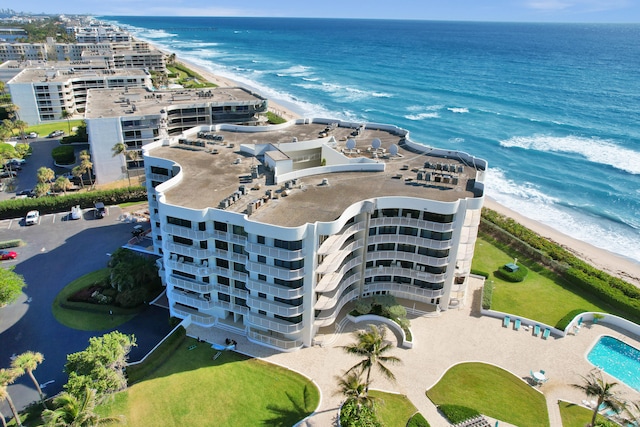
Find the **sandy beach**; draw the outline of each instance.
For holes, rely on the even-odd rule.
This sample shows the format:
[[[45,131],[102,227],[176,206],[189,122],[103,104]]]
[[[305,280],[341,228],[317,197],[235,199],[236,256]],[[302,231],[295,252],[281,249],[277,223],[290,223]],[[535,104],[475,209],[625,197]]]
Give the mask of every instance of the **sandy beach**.
[[[568,236],[553,228],[534,220],[528,218],[504,206],[489,198],[485,198],[485,206],[511,218],[540,235],[562,246],[584,261],[589,263],[595,267],[640,287],[640,264],[608,251]],[[206,69],[191,62],[176,58],[178,62],[197,72],[209,81],[221,87],[237,87],[242,85],[230,79],[216,75]],[[269,99],[269,110],[287,120],[293,120],[301,117],[299,114]]]

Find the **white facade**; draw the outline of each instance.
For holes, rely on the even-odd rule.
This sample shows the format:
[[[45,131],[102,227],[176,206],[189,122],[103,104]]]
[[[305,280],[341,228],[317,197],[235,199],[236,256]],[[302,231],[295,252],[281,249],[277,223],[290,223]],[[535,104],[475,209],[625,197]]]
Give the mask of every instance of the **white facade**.
[[[226,194],[238,172],[222,157],[221,168],[211,165],[208,179],[203,178],[198,165],[202,156],[236,156],[237,145],[186,153],[168,139],[143,148],[155,251],[162,256],[163,267],[160,273],[166,286],[171,315],[181,318],[189,316],[196,325],[232,328],[252,341],[286,351],[313,345],[318,329],[335,323],[347,303],[364,296],[386,294],[431,305],[443,311],[464,299],[483,202],[483,180],[486,162],[463,153],[436,150],[410,142],[407,132],[396,128],[391,131],[388,140],[399,139],[402,154],[368,158],[345,155],[336,137],[302,141],[297,152],[292,146],[282,152],[282,144],[240,144],[240,151],[251,160],[252,172],[264,169],[266,176],[262,181],[257,173],[249,184],[214,206],[207,200],[216,192]],[[421,167],[427,160],[457,159],[449,176],[464,177],[465,182],[432,183],[398,179],[396,170],[413,170],[401,164],[409,159]],[[294,155],[293,166],[299,177],[285,182],[262,159],[279,159],[264,153],[279,151],[281,161],[288,165]],[[233,132],[249,131],[249,141],[266,140],[259,130],[234,128]],[[384,181],[379,190],[366,185],[366,179]],[[323,160],[305,167],[315,153],[323,153]],[[425,196],[439,192],[448,194],[441,200]],[[284,217],[289,214],[296,217],[293,221]],[[430,193],[431,187],[444,187]],[[334,200],[344,203],[334,207]]]

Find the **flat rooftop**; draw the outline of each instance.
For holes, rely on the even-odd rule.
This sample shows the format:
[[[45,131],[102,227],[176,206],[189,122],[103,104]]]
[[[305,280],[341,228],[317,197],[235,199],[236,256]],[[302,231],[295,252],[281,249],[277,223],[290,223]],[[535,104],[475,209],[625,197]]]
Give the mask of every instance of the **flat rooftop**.
[[[94,89],[88,90],[85,118],[117,117],[130,115],[134,111],[138,115],[160,114],[162,110],[166,110],[168,106],[185,105],[199,106],[205,103],[210,104],[230,105],[260,101],[265,99],[239,87],[220,87],[218,88],[195,89],[161,90],[151,91],[144,88],[130,88]]]
[[[300,178],[286,190],[284,183],[275,184],[272,176],[259,159],[240,151],[240,144],[266,144],[291,143],[295,137],[300,142],[324,137],[325,124],[296,124],[285,129],[256,133],[221,131],[214,132],[224,138],[224,142],[192,138],[186,143],[155,148],[149,151],[150,156],[171,160],[180,165],[184,176],[182,182],[164,193],[168,203],[193,209],[220,208],[220,203],[245,185],[246,193],[224,210],[247,214],[248,205],[255,205],[256,200],[262,200],[261,206],[253,211],[250,219],[279,226],[293,227],[318,221],[334,221],[350,204],[367,199],[388,196],[408,196],[448,202],[474,197],[469,181],[475,179],[477,170],[456,159],[431,156],[413,151],[404,143],[401,135],[382,130],[365,129],[358,137],[351,136],[355,128],[338,127],[330,132],[337,142],[335,149],[349,158],[366,157],[387,164],[383,172],[347,172],[329,173]],[[398,148],[398,156],[390,156],[390,147],[395,144]],[[260,177],[251,180],[251,172],[257,165]],[[374,139],[380,139],[380,147],[374,151],[371,146]],[[355,140],[355,146],[346,147],[349,139]],[[430,181],[424,181],[425,172],[431,173]],[[313,163],[306,167],[320,166],[320,159]],[[448,170],[438,169],[437,164],[446,165]],[[266,194],[269,189],[273,197],[267,198]],[[419,173],[423,176],[422,180],[417,180]]]
[[[104,70],[75,70],[71,65],[70,67],[56,68],[51,67],[41,68],[26,68],[12,80],[12,83],[27,83],[50,82],[65,82],[71,79],[92,79],[94,78],[101,79],[105,77],[129,77],[140,76],[145,74],[144,70],[140,69],[126,69]]]

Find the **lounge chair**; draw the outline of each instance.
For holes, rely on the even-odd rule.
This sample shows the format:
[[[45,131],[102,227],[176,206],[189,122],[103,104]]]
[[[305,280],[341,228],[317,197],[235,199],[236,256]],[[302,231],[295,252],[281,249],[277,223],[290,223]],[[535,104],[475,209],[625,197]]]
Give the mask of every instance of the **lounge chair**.
[[[550,331],[551,332],[549,328],[546,328],[543,333],[542,338],[546,340],[550,335]]]
[[[582,325],[583,321],[583,317],[580,317],[578,320],[577,325],[580,326]]]
[[[521,325],[521,321],[518,317],[516,320],[515,318],[514,325],[514,330],[518,331]]]
[[[510,318],[509,316],[505,316],[503,320],[503,327],[507,328],[509,326],[510,322]]]
[[[543,369],[539,370],[540,373],[544,375],[545,375],[546,371],[545,373],[545,370],[541,370]]]
[[[540,327],[539,325],[535,325],[533,333],[533,335],[537,337],[540,333]]]

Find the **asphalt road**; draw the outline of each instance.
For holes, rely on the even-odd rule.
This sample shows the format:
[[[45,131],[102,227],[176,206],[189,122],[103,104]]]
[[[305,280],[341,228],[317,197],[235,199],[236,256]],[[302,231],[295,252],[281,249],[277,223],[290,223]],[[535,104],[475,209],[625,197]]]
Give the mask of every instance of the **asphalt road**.
[[[76,221],[67,220],[67,213],[42,216],[38,225],[25,227],[22,220],[0,220],[0,241],[20,238],[27,244],[15,249],[18,254],[17,260],[1,262],[3,267],[15,266],[15,271],[24,276],[27,286],[17,302],[0,309],[0,367],[9,367],[12,355],[29,350],[41,352],[46,360],[33,372],[40,384],[47,384],[43,391],[50,397],[61,391],[67,377],[63,370],[67,354],[86,349],[90,336],[100,336],[111,330],[90,332],[71,329],[57,322],[51,312],[51,305],[58,292],[74,279],[93,271],[106,267],[108,254],[124,244],[131,236],[132,224],[117,221],[121,212],[119,207],[108,207],[108,215],[103,219],[93,219],[93,212],[89,209],[81,219]],[[130,361],[139,360],[170,331],[167,310],[151,305],[142,313],[129,322],[116,328],[121,332],[135,335],[138,345],[130,353]],[[21,409],[38,398],[37,391],[26,374],[8,389],[15,404]],[[0,409],[6,417],[11,413],[5,402]]]

